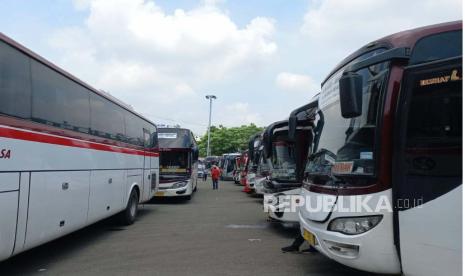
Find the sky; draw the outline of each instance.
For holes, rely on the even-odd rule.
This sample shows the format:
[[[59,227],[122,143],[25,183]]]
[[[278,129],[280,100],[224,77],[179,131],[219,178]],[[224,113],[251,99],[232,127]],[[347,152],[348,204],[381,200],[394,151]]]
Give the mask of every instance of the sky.
[[[322,81],[339,61],[369,42],[396,32],[426,25],[462,19],[462,0],[353,0],[349,1],[337,0],[102,0],[0,0],[0,31],[96,88],[101,89],[120,99],[157,124],[179,125],[193,130],[196,135],[203,135],[207,129],[209,104],[204,95],[213,94],[218,97],[213,104],[212,124],[230,127],[253,123],[261,127],[286,118],[291,111],[307,103],[319,90]]]

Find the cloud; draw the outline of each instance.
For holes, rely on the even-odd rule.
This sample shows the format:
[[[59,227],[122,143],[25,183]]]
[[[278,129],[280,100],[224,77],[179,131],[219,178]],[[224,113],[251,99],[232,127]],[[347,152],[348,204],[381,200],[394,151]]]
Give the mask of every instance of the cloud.
[[[213,120],[212,124],[217,125],[221,124],[229,127],[233,126],[246,125],[253,123],[259,126],[263,126],[263,120],[262,116],[251,107],[249,103],[243,102],[236,102],[225,105],[223,108],[214,110]],[[217,118],[215,121],[215,117]]]
[[[50,35],[48,40],[58,58],[58,64],[97,88],[103,89],[126,102],[156,122],[161,117],[177,120],[182,124],[184,118],[189,117],[191,121],[203,121],[205,111],[200,93],[206,85],[220,83],[226,79],[239,78],[241,74],[255,71],[265,66],[277,52],[277,45],[274,40],[275,30],[275,22],[272,18],[258,17],[254,18],[244,27],[239,27],[229,16],[226,11],[220,9],[217,5],[219,1],[207,0],[195,8],[189,10],[177,9],[171,13],[167,13],[153,1],[145,0],[74,0],[74,7],[78,10],[87,12],[88,16],[82,24],[58,29]],[[199,128],[198,132],[204,131]]]
[[[426,25],[462,19],[462,0],[446,0],[442,1],[432,0],[413,0],[409,1],[399,0],[355,0],[349,1],[325,0],[323,1],[312,2],[304,17],[300,31],[308,40],[308,53],[319,53],[313,56],[315,63],[325,65],[329,63],[333,66],[343,58],[369,42],[400,31]]]
[[[286,72],[282,72],[277,75],[276,80],[276,84],[281,90],[290,91],[304,92],[309,93],[315,93],[319,91],[320,87],[319,83],[309,76],[306,75],[296,74]]]

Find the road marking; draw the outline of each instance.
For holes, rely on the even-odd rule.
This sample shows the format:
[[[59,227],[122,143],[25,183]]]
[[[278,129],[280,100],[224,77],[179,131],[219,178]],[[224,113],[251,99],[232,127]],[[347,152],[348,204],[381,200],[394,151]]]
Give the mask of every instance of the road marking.
[[[226,228],[237,229],[264,229],[268,227],[268,224],[261,224],[243,225],[234,224],[230,224],[225,226]]]

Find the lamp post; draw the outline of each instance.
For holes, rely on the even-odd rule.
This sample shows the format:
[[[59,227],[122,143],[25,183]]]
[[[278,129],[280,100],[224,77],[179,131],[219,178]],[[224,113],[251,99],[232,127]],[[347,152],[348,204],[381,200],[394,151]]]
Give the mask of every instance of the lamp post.
[[[210,156],[211,152],[210,151],[210,130],[211,124],[212,106],[212,100],[218,98],[214,95],[206,95],[205,97],[208,101],[209,99],[209,114],[208,131],[207,149],[207,156]]]

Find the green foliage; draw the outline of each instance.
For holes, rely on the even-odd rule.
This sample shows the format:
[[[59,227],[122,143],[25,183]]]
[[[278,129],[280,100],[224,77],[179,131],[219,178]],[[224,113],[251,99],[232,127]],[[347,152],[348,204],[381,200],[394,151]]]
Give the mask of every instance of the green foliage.
[[[249,125],[245,125],[238,127],[234,127],[228,128],[221,125],[219,127],[213,126],[211,128],[211,139],[210,143],[211,155],[219,156],[225,153],[235,152],[240,151],[247,149],[249,140],[251,136],[263,130],[265,128],[257,127],[254,123]],[[198,143],[200,152],[200,156],[206,157],[207,140],[208,138],[208,133],[205,134]]]

